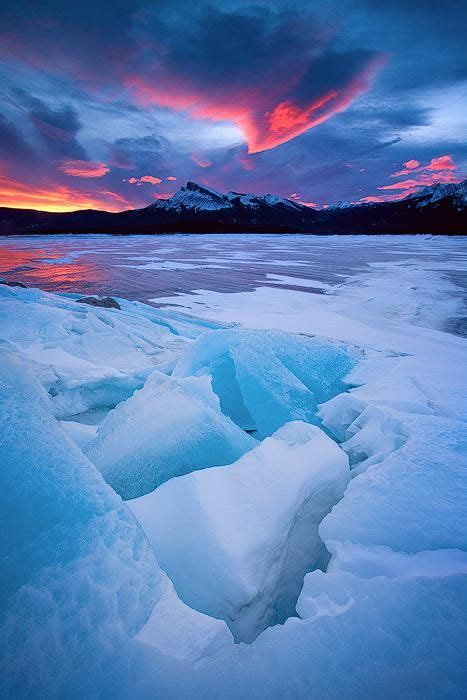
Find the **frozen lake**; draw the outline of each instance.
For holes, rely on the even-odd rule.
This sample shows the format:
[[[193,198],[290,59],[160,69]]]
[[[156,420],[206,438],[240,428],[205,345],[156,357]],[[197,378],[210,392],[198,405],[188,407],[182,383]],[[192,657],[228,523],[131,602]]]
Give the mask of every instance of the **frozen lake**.
[[[392,237],[277,235],[172,235],[117,237],[105,235],[61,235],[0,238],[0,276],[49,291],[112,295],[157,304],[158,298],[190,293],[199,290],[226,292],[250,291],[258,287],[288,288],[313,293],[322,293],[354,276],[370,271],[375,265],[413,261],[440,272],[458,287],[452,293],[464,298],[467,282],[467,248],[463,237],[397,236]],[[446,329],[465,335],[465,321],[461,313],[456,319],[446,319]]]
[[[277,235],[182,235],[116,237],[105,235],[62,236],[56,235],[0,238],[0,273],[8,279],[19,279],[29,285],[36,285],[47,290],[113,294],[140,300],[203,288],[218,291],[242,291],[263,284],[294,286],[294,278],[298,278],[298,286],[304,288],[303,280],[318,281],[314,291],[321,288],[321,284],[338,284],[346,277],[366,270],[369,263],[404,261],[413,258],[434,262],[435,268],[441,260],[445,272],[458,275],[460,261],[467,258],[466,242],[460,237],[398,236],[394,237]],[[277,277],[291,277],[280,282]]]
[[[57,236],[7,239],[0,243],[0,275],[29,287],[0,284],[0,449],[2,509],[9,526],[3,530],[0,608],[6,623],[0,633],[0,670],[10,698],[27,682],[30,695],[45,697],[52,684],[60,698],[105,687],[113,697],[236,698],[357,698],[364,686],[373,697],[422,697],[465,697],[464,617],[467,566],[465,465],[466,387],[465,293],[466,239],[439,237],[173,236],[150,237]],[[102,308],[76,302],[83,293],[110,294],[118,298],[119,308]]]

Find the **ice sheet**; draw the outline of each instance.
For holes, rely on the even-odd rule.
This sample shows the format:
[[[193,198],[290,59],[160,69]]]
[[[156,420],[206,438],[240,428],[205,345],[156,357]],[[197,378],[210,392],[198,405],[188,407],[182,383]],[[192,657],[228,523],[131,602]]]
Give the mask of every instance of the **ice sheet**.
[[[254,446],[255,441],[221,412],[218,399],[212,390],[209,377],[172,378],[153,371],[142,389],[110,412],[98,431],[96,438],[85,447],[86,454],[99,469],[108,483],[125,499],[134,498],[148,493],[169,479],[195,470],[229,463]]]
[[[289,423],[229,467],[207,469],[171,480],[148,495],[128,503],[142,525],[164,570],[168,573],[183,600],[196,609],[225,620],[238,640],[250,641],[269,625],[282,622],[292,614],[305,572],[327,563],[327,553],[318,534],[318,526],[324,516],[341,497],[349,477],[348,461],[345,453],[317,427],[296,421]]]
[[[465,340],[448,332],[462,318],[461,295],[452,275],[461,273],[463,261],[446,263],[446,253],[460,244],[426,238],[396,243],[398,249],[413,250],[414,258],[369,267],[323,294],[272,288],[229,294],[210,291],[167,297],[167,303],[181,305],[187,315],[122,301],[122,311],[83,309],[72,298],[0,287],[1,343],[25,364],[1,363],[3,510],[4,586],[2,628],[2,681],[11,696],[100,697],[354,698],[366,692],[372,697],[462,698],[467,686],[464,656],[466,588],[466,359]],[[194,382],[182,402],[173,453],[177,457],[178,441],[192,421],[209,408],[225,426],[214,394],[236,430],[257,428],[253,413],[260,404],[256,387],[249,405],[232,388],[236,383],[255,387],[271,355],[258,349],[256,364],[244,360],[245,375],[238,374],[239,360],[216,364],[224,354],[216,351],[197,365],[205,331],[235,347],[234,336],[252,333],[257,338],[239,353],[250,359],[258,338],[284,335],[290,356],[282,357],[275,343],[272,352],[288,381],[275,372],[271,384],[281,400],[273,406],[299,407],[296,395],[282,392],[293,376],[309,393],[308,377],[300,374],[301,340],[343,351],[356,362],[344,378],[345,393],[323,392],[307,419],[317,421],[350,457],[353,478],[340,500],[322,522],[317,535],[332,556],[326,570],[307,573],[297,606],[299,616],[265,630],[252,644],[233,644],[224,625],[182,605],[156,563],[143,535],[126,508],[80,451],[92,428],[61,426],[53,416],[70,419],[70,410],[79,410],[79,425],[97,426],[110,406],[102,406],[110,388],[126,387],[108,403],[125,400],[117,411],[132,405],[127,397],[153,372],[178,374],[169,382]],[[232,478],[239,493],[238,505],[212,506],[216,525],[210,528],[204,514],[185,534],[189,538],[201,523],[210,547],[202,550],[216,569],[224,563],[212,553],[233,544],[251,518],[261,515],[261,505],[274,502],[274,515],[292,494],[287,480],[270,502],[266,468],[255,493],[251,468],[240,483]],[[176,483],[205,481],[209,472],[220,472],[226,483],[232,465],[204,470],[170,480],[142,499],[177,490]],[[248,588],[235,577],[268,560],[254,552],[244,566],[230,567],[222,582],[240,592]],[[188,488],[183,508],[164,506],[178,538],[183,520],[197,510]],[[263,518],[274,537],[258,551],[278,551],[283,533],[273,518]],[[353,250],[376,251],[376,242],[354,238]],[[151,434],[150,403],[137,427]],[[183,563],[174,549],[168,551],[183,577]],[[164,522],[155,535],[170,541]],[[330,238],[322,244],[337,251],[341,244]],[[204,240],[213,257],[221,248]],[[193,401],[203,405],[201,413],[187,408]],[[277,470],[285,472],[290,460],[286,455]],[[259,532],[247,528],[247,545]],[[235,330],[218,330],[222,324],[235,324]],[[209,376],[213,379],[214,395],[205,384]],[[47,392],[41,396],[32,374]],[[193,385],[203,383],[195,399]],[[200,554],[198,540],[191,553]],[[193,364],[180,371],[187,358]],[[73,431],[75,443],[63,431]]]

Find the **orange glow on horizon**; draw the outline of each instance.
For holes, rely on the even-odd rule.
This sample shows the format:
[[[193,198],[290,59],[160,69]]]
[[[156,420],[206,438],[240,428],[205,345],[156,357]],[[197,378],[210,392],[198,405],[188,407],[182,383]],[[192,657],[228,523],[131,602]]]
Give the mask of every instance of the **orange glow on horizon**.
[[[32,209],[40,211],[47,211],[53,213],[62,213],[88,209],[99,209],[112,212],[116,212],[134,208],[132,204],[116,193],[107,190],[94,192],[74,191],[62,185],[55,185],[51,188],[39,187],[27,183],[23,183],[0,173],[0,206],[24,209]]]

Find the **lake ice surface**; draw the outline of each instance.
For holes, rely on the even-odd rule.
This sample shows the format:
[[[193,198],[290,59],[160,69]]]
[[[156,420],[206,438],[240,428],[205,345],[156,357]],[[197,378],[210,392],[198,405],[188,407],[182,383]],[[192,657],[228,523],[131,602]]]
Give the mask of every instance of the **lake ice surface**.
[[[462,698],[467,686],[464,650],[467,595],[466,340],[462,337],[467,249],[463,238],[420,237],[190,236],[133,237],[56,236],[1,240],[0,276],[50,291],[0,286],[1,509],[6,523],[1,535],[0,673],[6,697],[336,698],[379,697]],[[87,307],[74,301],[83,292],[118,296],[122,310]],[[111,487],[115,479],[139,489],[138,464],[144,471],[143,494],[125,503]],[[169,480],[153,489],[151,464],[170,465]],[[203,423],[217,452],[204,455]],[[174,451],[171,462],[164,450],[170,439]]]
[[[105,294],[154,303],[161,297],[190,292],[201,288],[222,292],[249,291],[260,285],[288,288],[301,288],[313,292],[323,292],[330,286],[342,284],[348,277],[365,272],[371,263],[403,262],[412,258],[433,264],[433,269],[442,269],[446,275],[452,276],[466,293],[465,243],[461,237],[387,236],[233,235],[176,235],[153,236],[65,235],[0,237],[0,275],[10,280],[19,279],[29,286],[37,286],[48,291]]]

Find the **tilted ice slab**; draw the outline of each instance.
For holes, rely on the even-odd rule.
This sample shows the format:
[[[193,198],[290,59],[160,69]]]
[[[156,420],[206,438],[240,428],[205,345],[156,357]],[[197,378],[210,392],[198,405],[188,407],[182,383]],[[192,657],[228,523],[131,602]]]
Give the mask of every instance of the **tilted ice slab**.
[[[66,677],[75,676],[77,685],[83,689],[86,677],[102,680],[105,665],[115,653],[116,646],[138,631],[145,622],[164,587],[164,577],[157,565],[144,535],[131,513],[73,442],[66,437],[55,419],[33,376],[16,360],[1,351],[0,409],[3,423],[0,459],[2,465],[0,497],[3,522],[0,547],[3,557],[1,569],[1,676],[13,697],[37,692],[37,685],[53,689]]]
[[[155,371],[148,379],[144,387],[109,413],[99,430],[96,438],[85,447],[86,454],[100,470],[106,480],[124,499],[135,498],[151,491],[169,479],[198,469],[230,463],[256,444],[254,440],[221,412],[218,398],[212,391],[209,377],[171,378]]]
[[[224,622],[212,619],[189,608],[177,598],[172,585],[158,566],[146,537],[131,512],[74,443],[65,434],[51,412],[49,399],[30,372],[7,352],[0,350],[0,408],[2,419],[0,504],[4,525],[0,534],[1,565],[0,570],[0,672],[4,697],[101,697],[107,693],[115,697],[132,696],[131,660],[149,653],[154,670],[161,669],[170,676],[173,659],[196,660],[232,643],[232,637]]]
[[[345,453],[316,426],[295,422],[286,425],[250,452],[228,467],[207,469],[171,480],[146,496],[128,503],[143,526],[161,565],[173,581],[178,593],[191,607],[227,621],[237,640],[251,641],[270,624],[282,622],[293,610],[306,571],[326,564],[327,553],[318,534],[318,525],[343,493],[349,477],[348,462]]]
[[[272,433],[285,423],[294,420],[302,420],[312,423],[318,422],[316,405],[347,389],[343,379],[357,362],[349,353],[333,344],[303,336],[273,332],[226,329],[205,333],[184,351],[174,369],[174,376],[183,377],[206,374],[211,375],[213,390],[218,394],[223,412],[244,429],[254,431],[255,437],[263,437]]]

